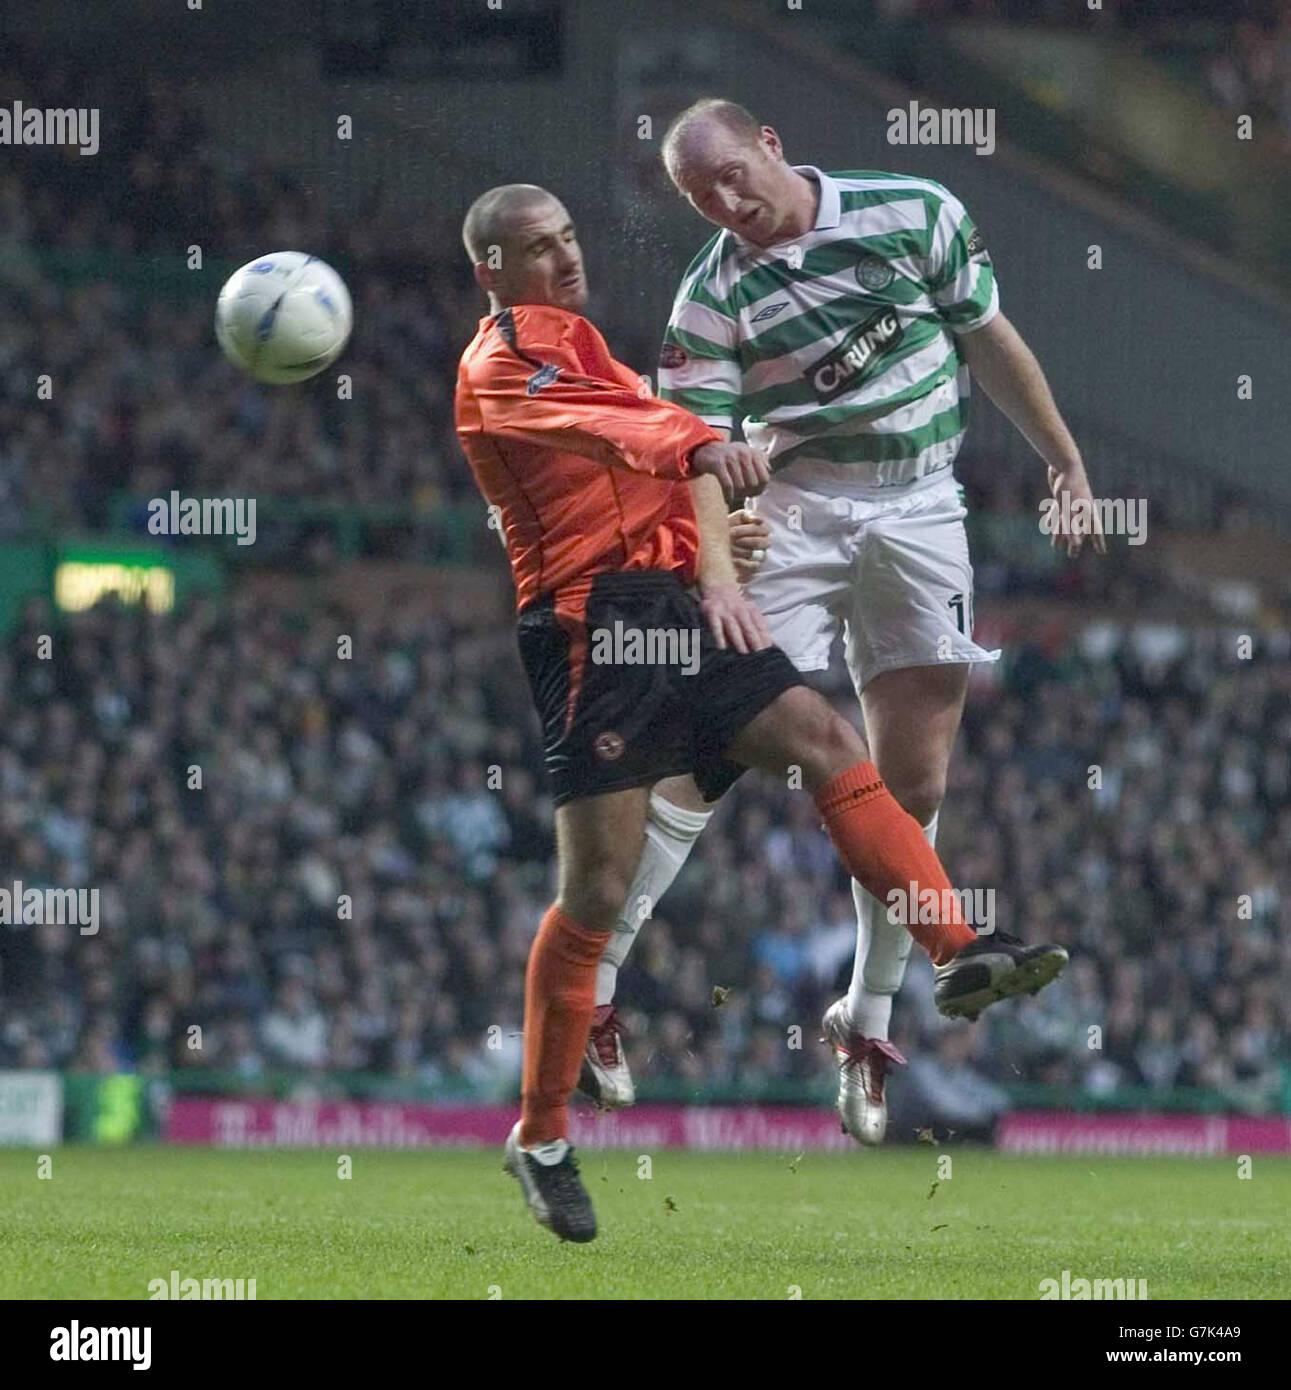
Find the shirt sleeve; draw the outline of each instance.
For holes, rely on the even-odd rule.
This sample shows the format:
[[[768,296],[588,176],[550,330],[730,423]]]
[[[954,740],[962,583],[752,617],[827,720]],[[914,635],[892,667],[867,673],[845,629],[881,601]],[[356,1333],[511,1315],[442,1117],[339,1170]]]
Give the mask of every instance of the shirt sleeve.
[[[942,189],[936,201],[927,267],[929,293],[945,324],[955,333],[971,332],[988,324],[999,313],[999,296],[992,263],[980,232],[962,204],[948,190]]]
[[[684,284],[673,306],[665,334],[658,365],[661,397],[682,406],[716,429],[733,432],[741,390],[741,373],[738,354],[737,322],[718,308],[699,286]]]
[[[633,388],[618,380],[587,376],[571,345],[565,341],[541,339],[525,343],[523,351],[493,354],[469,384],[479,409],[481,433],[562,450],[614,466],[675,480],[691,477],[690,454],[696,447],[721,437],[688,411],[652,395],[644,382]]]

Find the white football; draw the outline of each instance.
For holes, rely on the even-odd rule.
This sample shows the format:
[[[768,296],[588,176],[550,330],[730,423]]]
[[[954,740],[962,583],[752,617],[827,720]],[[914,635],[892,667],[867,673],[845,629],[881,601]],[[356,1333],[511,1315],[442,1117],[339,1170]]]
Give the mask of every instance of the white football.
[[[262,256],[241,267],[227,280],[219,296],[215,316],[216,339],[228,360],[257,380],[268,384],[288,384],[303,381],[326,369],[342,353],[352,329],[352,308],[347,286],[327,263],[299,251],[282,251]]]

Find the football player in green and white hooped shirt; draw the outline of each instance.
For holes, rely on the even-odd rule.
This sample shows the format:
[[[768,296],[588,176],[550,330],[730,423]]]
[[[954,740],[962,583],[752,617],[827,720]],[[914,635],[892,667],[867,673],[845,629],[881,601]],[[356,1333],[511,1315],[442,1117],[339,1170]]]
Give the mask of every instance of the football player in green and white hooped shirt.
[[[748,595],[764,614],[775,641],[801,671],[824,670],[840,628],[873,757],[888,788],[934,841],[953,740],[961,719],[971,663],[998,658],[972,642],[973,580],[953,464],[964,435],[970,372],[1045,460],[1054,497],[1090,498],[1084,466],[1033,355],[1000,311],[991,258],[965,209],[945,187],[927,179],[877,172],[831,174],[786,163],[777,134],[734,103],[707,99],[687,109],[668,127],[662,154],[673,183],[706,219],[722,228],[691,263],[677,294],[660,359],[660,394],[730,433],[740,422],[748,443],[769,455],[774,476],[755,507],[769,534],[750,557],[748,524],[731,529],[737,556],[743,544]],[[858,942],[850,990],[824,1015],[824,1032],[840,1064],[839,1112],[845,1129],[862,1143],[881,1143],[886,1127],[885,1076],[890,1063],[905,1061],[887,1039],[892,1001],[904,974],[912,937],[856,883]],[[612,1002],[617,970],[645,916],[679,870],[709,814],[690,778],[673,778],[653,790],[645,850],[623,915],[602,964],[582,1086],[605,1105],[630,1104],[633,1097]],[[1013,956],[1040,952],[999,932],[978,942],[976,957],[939,968],[934,993],[944,1014],[973,1017],[1001,995],[991,983]],[[1056,976],[1067,958],[1060,947],[1035,964],[1035,988]],[[1083,537],[1070,533],[1053,537],[1075,556]]]

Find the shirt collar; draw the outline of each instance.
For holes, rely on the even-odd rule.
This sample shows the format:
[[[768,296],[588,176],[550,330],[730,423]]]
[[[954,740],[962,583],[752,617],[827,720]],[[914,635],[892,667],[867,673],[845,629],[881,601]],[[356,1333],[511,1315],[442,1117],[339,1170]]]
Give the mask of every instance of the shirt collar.
[[[814,230],[830,229],[839,226],[841,218],[841,198],[837,183],[815,166],[793,166],[795,172],[815,180],[819,189],[819,205]]]

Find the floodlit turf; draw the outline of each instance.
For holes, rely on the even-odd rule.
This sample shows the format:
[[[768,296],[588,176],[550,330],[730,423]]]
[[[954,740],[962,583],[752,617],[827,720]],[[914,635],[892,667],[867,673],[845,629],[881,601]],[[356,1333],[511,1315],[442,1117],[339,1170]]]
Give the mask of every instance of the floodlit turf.
[[[1291,1293],[1291,1161],[1255,1157],[1251,1180],[1239,1180],[1237,1159],[1016,1158],[952,1145],[825,1156],[654,1154],[650,1179],[639,1179],[637,1154],[586,1151],[582,1167],[601,1222],[601,1237],[589,1247],[561,1245],[524,1211],[516,1183],[501,1172],[501,1152],[353,1152],[353,1178],[340,1181],[332,1153],[66,1148],[52,1153],[53,1177],[39,1181],[35,1153],[0,1150],[0,1298],[145,1298],[151,1278],[256,1278],[258,1298],[789,1298],[964,1298],[1037,1298],[1046,1277],[1146,1279],[1149,1298],[1269,1298]],[[936,1181],[940,1154],[953,1158],[952,1177]]]

